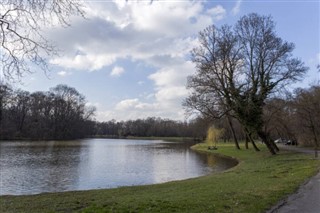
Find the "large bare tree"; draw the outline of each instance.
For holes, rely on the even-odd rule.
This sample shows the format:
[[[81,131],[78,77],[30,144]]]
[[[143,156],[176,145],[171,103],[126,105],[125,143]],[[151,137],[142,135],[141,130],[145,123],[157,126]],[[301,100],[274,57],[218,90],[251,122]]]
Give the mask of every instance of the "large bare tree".
[[[1,76],[6,79],[12,79],[21,77],[25,72],[30,72],[30,62],[35,64],[47,72],[48,66],[46,57],[48,56],[57,54],[57,49],[44,35],[44,28],[52,26],[59,25],[68,26],[71,16],[76,15],[84,16],[81,0],[1,0],[0,9],[0,68],[1,66],[0,75]]]
[[[228,113],[238,119],[249,134],[253,133],[258,135],[267,146],[271,153],[275,154],[277,150],[276,146],[264,130],[263,109],[266,100],[269,96],[285,86],[300,79],[307,70],[302,62],[291,55],[295,44],[284,41],[276,35],[274,22],[270,16],[261,16],[254,13],[242,17],[233,27],[226,25],[219,28],[211,25],[199,33],[199,46],[193,49],[192,54],[192,59],[196,66],[196,73],[189,77],[187,87],[191,89],[191,95],[185,100],[185,105],[190,108],[205,114],[214,113],[213,116],[220,115]]]

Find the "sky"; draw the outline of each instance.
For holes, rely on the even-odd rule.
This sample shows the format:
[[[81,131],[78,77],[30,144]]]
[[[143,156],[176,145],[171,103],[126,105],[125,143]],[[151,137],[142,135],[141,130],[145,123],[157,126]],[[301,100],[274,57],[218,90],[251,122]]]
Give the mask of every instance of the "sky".
[[[159,117],[177,120],[185,120],[186,116],[181,102],[189,95],[186,86],[187,77],[195,72],[194,64],[190,60],[190,50],[197,45],[197,36],[200,31],[212,24],[219,26],[225,24],[234,25],[241,16],[254,12],[263,15],[271,15],[276,24],[276,30],[281,39],[295,43],[294,56],[300,58],[310,69],[302,82],[292,86],[307,87],[320,79],[315,65],[320,64],[320,0],[304,0],[296,1],[278,0],[269,0],[256,1],[244,0],[232,1],[228,0],[222,1],[155,0],[151,1],[100,0],[98,1],[85,1],[86,19],[78,17],[72,17],[69,28],[57,26],[46,30],[45,34],[61,50],[60,55],[49,59],[51,70],[47,75],[37,67],[33,67],[34,73],[25,75],[21,80],[20,88],[31,92],[38,91],[46,91],[59,84],[65,84],[75,88],[86,97],[87,105],[97,107],[95,119],[99,121],[118,120],[125,120],[150,117]]]

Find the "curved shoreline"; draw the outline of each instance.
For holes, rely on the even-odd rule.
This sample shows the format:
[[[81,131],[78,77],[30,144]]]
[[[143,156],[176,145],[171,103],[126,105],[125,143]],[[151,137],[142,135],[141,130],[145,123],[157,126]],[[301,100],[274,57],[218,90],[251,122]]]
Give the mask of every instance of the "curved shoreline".
[[[226,155],[221,153],[216,153],[213,151],[208,150],[204,150],[198,147],[199,146],[204,143],[200,143],[192,146],[189,148],[197,152],[205,154],[210,154],[216,156],[220,158],[229,160],[230,161],[234,162],[235,165],[232,166],[222,171],[210,173],[211,174],[206,174],[209,175],[214,174],[223,173],[236,168],[236,167],[240,165],[241,161],[241,160],[235,157]],[[198,176],[201,177],[203,176]],[[206,176],[205,174],[204,176]]]
[[[265,212],[273,206],[284,197],[291,193],[307,178],[313,176],[320,167],[320,162],[312,159],[308,156],[301,154],[289,152],[284,152],[276,156],[270,156],[267,150],[262,147],[262,151],[257,153],[252,150],[247,150],[243,149],[239,151],[235,150],[233,145],[220,145],[218,151],[206,151],[206,147],[202,145],[197,145],[197,150],[209,153],[216,153],[235,158],[239,160],[238,165],[224,172],[212,174],[190,179],[152,185],[125,187],[114,189],[82,191],[45,194],[26,196],[4,196],[0,197],[0,204],[2,212],[79,212],[83,211],[88,212],[173,212],[230,212],[234,211],[241,212]]]
[[[118,173],[122,176],[117,175],[105,176],[100,176],[99,170],[97,173],[93,173],[89,176],[106,177],[101,181],[96,183],[94,178],[89,179],[85,182],[79,182],[75,181],[75,184],[63,185],[63,181],[54,187],[46,187],[47,184],[41,184],[51,180],[55,183],[55,180],[49,176],[44,176],[32,177],[34,180],[32,185],[26,182],[23,186],[18,176],[14,176],[17,183],[5,181],[10,179],[10,171],[18,174],[19,170],[8,170],[4,169],[4,171],[9,171],[6,176],[3,177],[4,183],[2,190],[0,192],[0,196],[4,196],[39,195],[47,193],[57,193],[83,191],[94,190],[103,190],[131,186],[139,186],[159,184],[175,181],[180,181],[223,172],[237,165],[239,161],[234,158],[224,155],[199,151],[194,151],[194,148],[190,147],[191,143],[184,143],[184,145],[180,145],[168,146],[169,142],[161,140],[156,140],[158,141],[148,143],[151,147],[165,144],[165,151],[169,148],[172,149],[163,157],[171,160],[160,161],[161,165],[165,165],[159,169],[155,169],[147,164],[137,162],[133,163],[140,166],[138,167],[128,167],[122,164],[117,167],[102,167],[105,169],[99,169],[104,173],[113,173],[118,174],[117,170],[131,170],[138,174],[140,178],[132,179],[126,177],[135,177],[126,172]],[[170,153],[175,153],[174,150],[178,150],[178,158],[175,164],[172,164],[173,162]],[[74,142],[78,145],[78,141],[69,141],[64,144],[68,147],[75,146]],[[25,146],[29,146],[29,144],[24,142],[16,146],[18,147]],[[59,168],[57,167],[43,166],[38,169],[46,168],[51,169]],[[52,141],[55,143],[50,145],[50,150],[54,144],[59,146],[65,143],[56,144],[56,141]],[[189,152],[187,159],[180,155]],[[153,157],[148,155],[152,161],[156,162]],[[7,146],[8,147],[14,146],[10,142]],[[89,183],[88,186],[84,185],[84,188],[82,183]],[[79,173],[78,175],[78,180],[82,177]],[[110,159],[115,162],[119,161],[116,159]],[[149,161],[149,158],[144,158],[142,159]],[[39,158],[35,155],[35,161]],[[141,169],[145,165],[146,165],[146,169]],[[121,181],[123,179],[127,180],[127,182]],[[65,177],[68,175],[59,174]],[[36,145],[32,143],[32,148]],[[137,156],[136,160],[141,158]],[[153,166],[158,164],[152,163]],[[171,168],[175,168],[175,170],[169,169]],[[65,171],[59,169],[57,171]],[[150,174],[153,178],[149,178]],[[38,187],[42,185],[42,189]],[[45,145],[41,144],[40,145],[45,147]],[[158,176],[157,179],[153,177]]]

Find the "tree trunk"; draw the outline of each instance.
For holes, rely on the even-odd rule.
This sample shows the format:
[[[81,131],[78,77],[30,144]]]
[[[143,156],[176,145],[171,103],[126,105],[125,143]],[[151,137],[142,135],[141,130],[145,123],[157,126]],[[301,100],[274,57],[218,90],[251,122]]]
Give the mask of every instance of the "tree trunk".
[[[269,151],[273,156],[274,154],[275,156],[276,152],[274,148],[270,143],[270,140],[269,140],[267,135],[261,130],[257,132],[258,134],[258,135],[266,145]]]
[[[315,147],[315,158],[319,157],[318,156],[318,143],[317,134],[315,128],[315,126],[312,120],[313,119],[310,119],[311,123],[311,129],[314,137]]]
[[[254,141],[251,136],[251,133],[247,131],[247,135],[253,146],[255,150],[256,151],[260,151],[260,150],[256,145]]]
[[[271,140],[268,136],[268,140],[269,138],[270,143],[276,152],[279,152],[280,150],[273,140]]]
[[[253,146],[255,150],[256,151],[260,151],[260,150],[256,145],[253,139],[251,137],[251,141]]]
[[[19,122],[18,131],[21,135],[22,133],[23,128],[24,124],[25,118],[26,115],[24,111],[26,110],[23,108],[21,114],[22,112],[22,117]]]
[[[2,97],[0,97],[0,139],[3,139],[1,138],[2,132]]]
[[[235,133],[232,122],[230,118],[230,116],[231,115],[227,114],[227,119],[232,133],[235,145],[238,150],[242,149],[240,147]]]
[[[314,138],[315,144],[315,158],[318,158],[318,142],[316,134]]]
[[[245,148],[248,149],[249,149],[249,144],[248,146],[249,140],[249,138],[246,132],[245,137]]]

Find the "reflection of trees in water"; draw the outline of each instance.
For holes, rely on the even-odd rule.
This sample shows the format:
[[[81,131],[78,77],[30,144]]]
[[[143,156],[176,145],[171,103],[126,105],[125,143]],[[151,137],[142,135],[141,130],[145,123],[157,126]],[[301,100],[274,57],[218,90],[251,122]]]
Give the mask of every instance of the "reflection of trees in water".
[[[44,160],[46,164],[44,172],[46,172],[42,179],[46,179],[46,184],[43,188],[53,191],[69,190],[76,189],[76,185],[78,181],[79,177],[78,172],[79,165],[81,161],[81,157],[82,147],[80,142],[76,145],[70,145],[69,146],[67,142],[65,146],[60,143],[58,141],[56,146],[54,143],[53,146],[46,150],[45,154],[50,156]]]
[[[2,190],[1,194],[15,194],[38,193],[48,191],[57,191],[72,190],[76,189],[76,185],[79,177],[78,172],[79,165],[81,161],[81,153],[84,149],[81,142],[76,145],[73,145],[68,142],[53,142],[19,142],[19,144],[7,146],[1,146],[1,160],[2,166],[1,170],[5,172],[2,178],[3,186],[7,186]],[[5,162],[10,160],[10,164]]]
[[[2,187],[0,194],[24,194],[50,192],[72,190],[81,190],[101,188],[111,188],[120,186],[124,186],[150,184],[195,177],[218,171],[225,169],[228,162],[216,156],[199,153],[194,151],[189,148],[192,144],[177,143],[166,143],[151,141],[140,141],[97,139],[87,139],[89,140],[73,141],[29,142],[4,142],[0,143],[0,157],[2,181]]]
[[[183,153],[186,159],[193,158],[200,162],[203,167],[211,167],[211,168],[213,172],[217,172],[225,170],[230,168],[238,164],[238,162],[234,159],[226,157],[214,155],[215,154],[201,153],[197,152],[190,149],[191,146],[196,144],[198,142],[189,142],[187,143],[166,143],[160,144],[162,145],[157,148],[164,149],[170,149],[175,151],[173,152],[179,152]]]
[[[212,167],[216,165],[216,157],[212,156],[214,155],[208,154],[210,155],[206,155],[207,161],[208,166]]]
[[[237,160],[231,158],[220,156],[219,156],[212,154],[206,154],[206,157],[208,166],[212,167],[214,172],[223,171],[230,168],[235,166],[238,164]]]

